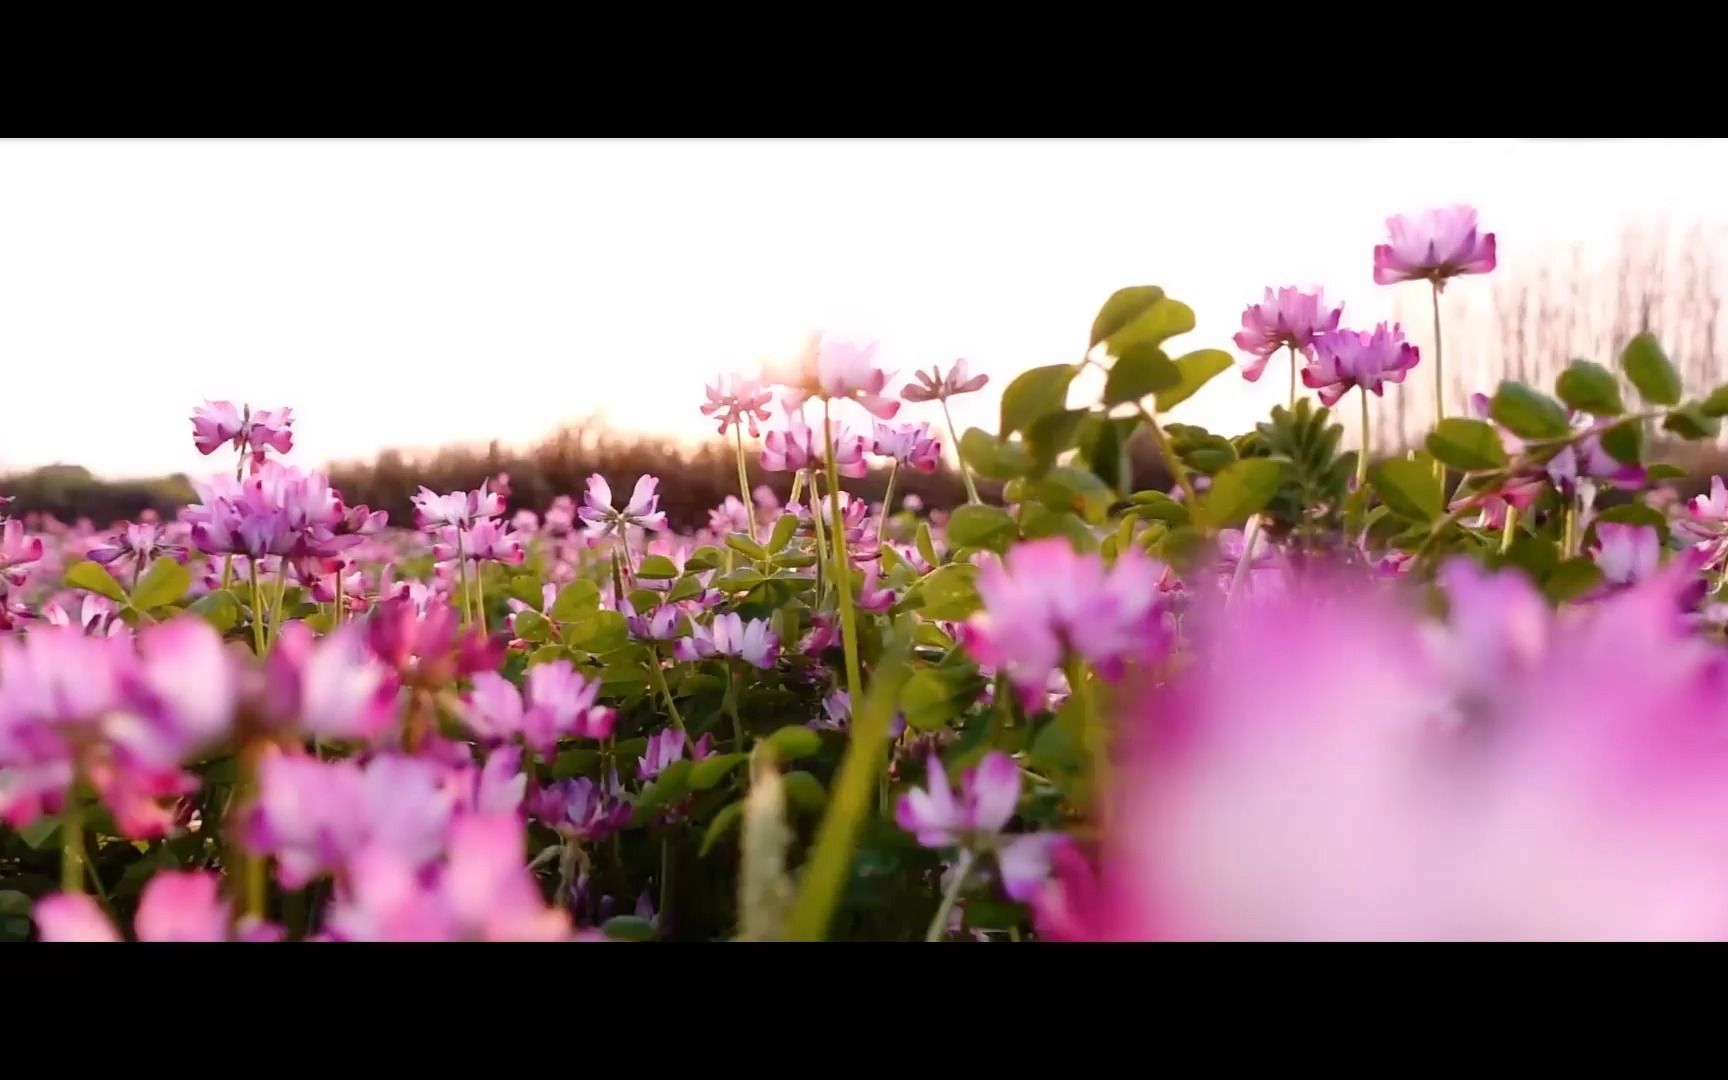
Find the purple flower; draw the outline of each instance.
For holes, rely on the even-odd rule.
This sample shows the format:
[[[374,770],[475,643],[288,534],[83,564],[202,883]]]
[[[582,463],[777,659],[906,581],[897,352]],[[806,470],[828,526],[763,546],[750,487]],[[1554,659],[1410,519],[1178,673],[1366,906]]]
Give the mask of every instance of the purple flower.
[[[808,398],[849,399],[856,401],[877,419],[893,419],[901,403],[883,395],[888,375],[874,365],[875,344],[857,344],[827,338],[820,334],[811,334],[795,361],[794,370],[776,379],[788,388],[782,400],[788,412],[796,412]]]
[[[1605,584],[1611,587],[1632,585],[1647,580],[1655,575],[1660,562],[1661,548],[1660,539],[1654,527],[1601,521],[1595,527],[1597,546],[1593,554],[1594,560],[1603,573]]]
[[[896,820],[900,827],[915,834],[920,845],[931,848],[961,847],[972,848],[991,844],[1013,816],[1020,796],[1021,781],[1018,768],[1010,756],[994,750],[986,755],[977,767],[964,773],[959,799],[950,789],[940,759],[933,754],[927,760],[927,788],[914,788],[902,796],[896,807]]]
[[[1430,661],[1454,687],[1469,693],[1491,692],[1508,678],[1533,670],[1547,655],[1551,634],[1552,616],[1547,602],[1523,574],[1511,571],[1489,572],[1467,557],[1454,557],[1441,568],[1438,577],[1447,599],[1449,614],[1446,624],[1424,624],[1424,641]]]
[[[524,729],[524,709],[521,695],[517,687],[497,672],[489,671],[475,674],[472,679],[472,687],[464,705],[463,718],[470,730],[483,739],[502,742],[521,734]]]
[[[874,441],[871,450],[878,455],[893,458],[896,462],[927,474],[935,473],[940,457],[941,443],[931,437],[928,423],[907,424],[898,426],[877,422],[874,426]]]
[[[631,819],[631,806],[621,798],[614,779],[611,790],[604,790],[587,777],[578,777],[548,785],[531,798],[530,807],[532,815],[544,824],[572,838],[591,842],[603,839],[622,828]]]
[[[23,522],[13,517],[0,524],[0,570],[35,562],[41,559],[44,551],[43,542],[40,537],[26,537]]]
[[[481,520],[501,516],[506,508],[503,496],[491,490],[488,483],[483,483],[479,489],[466,492],[461,491],[440,495],[423,486],[412,499],[416,527],[427,532],[447,525],[465,529]]]
[[[865,570],[859,588],[857,604],[860,610],[873,613],[880,613],[888,611],[896,601],[896,595],[892,590],[879,588],[880,569],[874,563]]]
[[[263,463],[266,449],[273,449],[285,455],[292,449],[292,409],[250,411],[250,407],[238,408],[229,401],[206,401],[203,405],[196,407],[192,418],[195,446],[206,457],[226,442],[232,444],[236,451],[250,455],[254,470]]]
[[[779,472],[826,468],[826,447],[819,433],[815,433],[798,413],[788,416],[788,427],[783,431],[770,431],[764,439],[761,464],[765,470]],[[841,475],[854,478],[866,476],[868,469],[864,454],[867,441],[864,435],[844,428],[836,423],[831,425],[834,437],[836,471]]]
[[[1388,242],[1374,248],[1374,281],[1381,285],[1413,280],[1429,280],[1441,287],[1450,276],[1491,272],[1496,266],[1495,234],[1479,234],[1476,209],[1458,205],[1410,216],[1395,216],[1387,220]]]
[[[774,667],[779,654],[779,640],[765,619],[754,619],[746,623],[735,612],[715,615],[711,627],[692,622],[692,636],[679,639],[673,654],[680,660],[691,661],[721,656],[740,658],[754,666],[766,670]]]
[[[620,533],[627,527],[634,526],[650,531],[663,531],[666,527],[665,514],[657,510],[658,498],[656,491],[659,479],[649,475],[641,476],[636,483],[629,501],[622,511],[613,508],[611,490],[605,478],[597,473],[588,478],[584,504],[577,514],[587,523],[591,535],[604,536]]]
[[[1287,287],[1276,290],[1267,287],[1262,303],[1247,306],[1241,318],[1242,330],[1233,338],[1238,348],[1249,355],[1250,359],[1242,368],[1243,377],[1250,382],[1258,381],[1273,353],[1287,347],[1309,356],[1311,347],[1320,335],[1337,329],[1342,313],[1342,306],[1328,308],[1320,289],[1310,292]]]
[[[367,650],[363,629],[348,623],[320,639],[305,624],[297,622],[285,626],[266,660],[267,712],[281,726],[297,724],[303,730],[329,739],[372,741],[390,731],[397,718],[398,686],[396,678]]]
[[[1311,361],[1301,372],[1303,385],[1318,391],[1323,405],[1332,406],[1353,387],[1382,396],[1385,382],[1402,383],[1405,373],[1419,363],[1419,350],[1405,340],[1400,327],[1381,322],[1372,333],[1343,330],[1320,335],[1314,342]]]
[[[524,739],[528,746],[543,754],[549,754],[559,738],[566,736],[603,739],[611,734],[615,717],[612,709],[596,704],[601,686],[598,680],[590,681],[577,673],[569,660],[561,659],[529,667],[527,677],[526,707],[523,718]]]
[[[648,780],[657,776],[669,765],[685,756],[686,740],[685,733],[675,728],[668,728],[648,738],[645,755],[638,759],[638,779]]]
[[[956,360],[945,377],[941,373],[939,367],[933,366],[928,373],[915,370],[914,375],[917,385],[910,384],[903,388],[901,395],[904,400],[918,402],[935,400],[942,401],[959,394],[972,392],[982,389],[989,381],[987,375],[969,376],[967,360],[962,358]]]
[[[1054,538],[1021,543],[1010,550],[1005,560],[986,560],[977,576],[977,587],[985,608],[965,624],[961,641],[979,662],[1005,669],[1029,710],[1044,701],[1048,679],[1070,655],[1084,659],[1106,678],[1119,677],[1127,660],[1153,660],[1167,652],[1174,634],[1161,587],[1168,570],[1130,546],[1108,570],[1099,555],[1078,555],[1064,538]]]

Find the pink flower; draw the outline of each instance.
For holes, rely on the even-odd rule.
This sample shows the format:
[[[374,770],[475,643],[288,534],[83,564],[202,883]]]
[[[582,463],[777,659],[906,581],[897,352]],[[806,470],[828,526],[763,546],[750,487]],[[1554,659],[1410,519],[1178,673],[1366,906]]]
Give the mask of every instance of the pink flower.
[[[1596,564],[1602,570],[1606,584],[1610,586],[1625,586],[1644,581],[1654,576],[1659,566],[1661,551],[1660,538],[1652,526],[1601,522],[1596,525],[1597,548],[1593,554]]]
[[[779,654],[779,640],[766,619],[754,619],[746,623],[735,612],[714,615],[711,627],[692,622],[692,636],[679,639],[674,651],[678,659],[688,661],[717,657],[737,657],[756,667],[766,670],[774,667]]]
[[[233,403],[226,401],[206,401],[203,405],[196,407],[192,418],[195,445],[201,454],[208,456],[225,443],[234,441],[236,450],[242,450],[244,441],[241,437],[245,427],[240,411]]]
[[[908,385],[902,390],[901,397],[907,401],[922,402],[934,400],[944,401],[950,397],[982,389],[988,382],[988,375],[970,376],[966,359],[956,359],[945,378],[940,372],[939,367],[933,366],[928,373],[921,371],[913,372],[917,385]]]
[[[542,789],[530,801],[530,810],[535,819],[567,836],[590,842],[604,839],[620,829],[629,822],[632,812],[630,804],[623,801],[614,776],[609,790],[604,790],[587,777],[579,777],[554,783]]]
[[[122,939],[94,899],[88,895],[62,893],[42,898],[34,906],[33,917],[37,925],[39,941],[46,942],[119,943]]]
[[[859,584],[858,605],[860,610],[873,613],[881,613],[890,609],[896,601],[896,594],[891,590],[878,588],[880,572],[878,567],[873,564],[864,571],[863,581]]]
[[[266,449],[273,449],[284,455],[292,449],[292,409],[250,411],[249,406],[238,410],[233,403],[225,401],[207,401],[196,409],[192,418],[195,445],[202,454],[209,455],[224,443],[230,443],[237,452],[250,455],[254,470],[263,464]]]
[[[668,728],[648,738],[645,754],[638,758],[637,779],[648,780],[659,775],[667,766],[685,757],[686,739],[685,733],[675,728]]]
[[[1328,308],[1320,289],[1310,292],[1288,287],[1274,291],[1267,287],[1262,303],[1247,306],[1241,318],[1242,330],[1234,336],[1235,345],[1252,358],[1242,368],[1243,377],[1251,383],[1258,380],[1273,353],[1282,348],[1290,348],[1307,355],[1319,335],[1337,330],[1342,313],[1342,306]]]
[[[229,940],[229,911],[218,893],[218,877],[213,873],[164,871],[154,874],[142,895],[134,923],[140,942],[216,942]]]
[[[41,559],[44,551],[43,542],[40,537],[29,537],[25,535],[23,521],[12,517],[0,525],[0,570],[35,562]]]
[[[570,736],[603,740],[611,734],[615,718],[613,710],[597,704],[600,687],[599,680],[589,681],[577,673],[568,659],[559,660],[537,664],[528,669],[527,678],[526,707],[523,718],[524,736],[527,745],[543,754],[549,754],[560,737]]]
[[[1495,235],[1478,233],[1476,209],[1459,205],[1410,216],[1395,216],[1387,220],[1388,242],[1374,248],[1374,279],[1377,284],[1390,284],[1411,280],[1430,280],[1441,287],[1446,279],[1459,275],[1491,272],[1496,266]]]
[[[501,516],[506,508],[504,496],[489,489],[489,483],[483,483],[479,489],[466,492],[461,491],[440,495],[422,485],[412,498],[416,527],[426,532],[445,526],[452,526],[465,529],[482,520]]]
[[[1010,550],[1005,560],[984,562],[976,583],[985,608],[963,627],[962,643],[979,662],[1003,668],[1030,710],[1043,702],[1049,677],[1072,655],[1087,661],[1105,678],[1118,678],[1128,660],[1150,660],[1162,656],[1171,645],[1173,628],[1160,586],[1167,568],[1128,547],[1108,570],[1098,555],[1078,555],[1064,538],[1023,542]]]
[[[397,717],[398,681],[366,648],[363,629],[348,623],[320,640],[303,622],[285,625],[266,662],[266,709],[280,726],[298,725],[301,730],[330,739],[370,741],[378,739],[394,727]]]
[[[472,679],[472,687],[465,704],[463,718],[470,730],[483,739],[505,741],[522,733],[524,729],[524,709],[521,695],[516,686],[495,671],[477,672]]]
[[[1303,385],[1318,391],[1323,405],[1332,406],[1350,389],[1358,388],[1382,397],[1385,382],[1402,383],[1405,373],[1419,363],[1419,351],[1407,342],[1398,326],[1381,323],[1373,332],[1337,331],[1321,335],[1314,341],[1312,360],[1301,372]]]
[[[612,506],[612,494],[606,479],[597,473],[588,478],[584,506],[577,512],[587,524],[591,535],[604,536],[622,532],[626,527],[633,526],[652,531],[663,531],[666,527],[665,514],[657,510],[658,498],[656,491],[659,479],[645,474],[636,483],[629,501],[621,512]]]
[[[520,535],[512,531],[510,527],[491,520],[481,520],[464,533],[464,547],[467,558],[474,561],[493,560],[508,566],[521,565],[526,560],[526,551]]]
[[[423,613],[417,606],[412,595],[397,595],[377,605],[365,625],[366,641],[372,652],[388,666],[394,668],[403,683],[439,689],[462,676],[496,668],[502,657],[501,639],[484,637],[475,629],[459,631],[456,611],[444,601],[429,603]]]
[[[979,846],[1000,833],[1014,814],[1020,795],[1021,782],[1018,768],[1010,756],[993,750],[974,768],[963,775],[961,796],[957,799],[948,785],[941,760],[932,753],[927,762],[927,788],[914,788],[900,798],[896,808],[896,821],[904,830],[914,833],[922,846],[934,848]]]
[[[819,433],[813,432],[800,415],[794,413],[788,417],[788,427],[783,431],[770,431],[765,437],[761,460],[762,469],[776,472],[826,469],[826,447]],[[864,458],[866,437],[834,423],[830,428],[834,432],[835,462],[839,475],[856,478],[865,476],[869,470]]]
[[[878,422],[874,426],[875,431],[872,451],[879,455],[892,458],[896,461],[926,474],[935,473],[940,457],[941,443],[931,437],[928,423],[907,424],[898,427]]]
[[[744,503],[736,496],[728,495],[720,506],[709,511],[709,530],[721,536],[734,532],[749,533],[749,513]]]
[[[707,402],[699,408],[702,413],[718,420],[717,432],[723,436],[730,427],[747,424],[752,438],[759,434],[758,422],[768,420],[770,413],[767,407],[772,400],[772,393],[758,380],[740,376],[723,374],[711,385],[705,386]]]
[[[861,345],[834,340],[819,334],[811,334],[797,358],[794,371],[779,379],[788,389],[782,401],[789,412],[795,412],[811,397],[854,400],[879,419],[892,419],[898,411],[899,402],[883,396],[888,375],[874,366],[875,343]]]
[[[650,641],[664,641],[676,638],[680,628],[681,614],[679,605],[664,603],[657,607],[649,617],[638,615],[631,601],[626,597],[620,609],[625,616],[630,633],[639,640]]]

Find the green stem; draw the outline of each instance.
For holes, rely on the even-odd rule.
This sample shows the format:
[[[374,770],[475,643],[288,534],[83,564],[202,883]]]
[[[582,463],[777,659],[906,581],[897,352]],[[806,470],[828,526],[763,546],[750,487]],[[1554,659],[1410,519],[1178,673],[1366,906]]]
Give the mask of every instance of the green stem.
[[[485,605],[484,584],[484,565],[483,561],[477,561],[474,576],[476,595],[476,615],[482,637],[488,633]]]
[[[668,831],[661,836],[661,855],[659,909],[657,915],[660,924],[663,928],[669,925],[668,915],[671,901],[671,890],[673,859],[671,853],[671,836]]]
[[[252,607],[251,620],[255,655],[262,658],[265,652],[262,595],[259,579],[258,560],[255,556],[248,555],[248,562],[250,577],[250,587]]]
[[[681,732],[686,730],[683,720],[677,708],[661,668],[658,644],[650,649],[649,668],[657,689],[663,695],[673,723]]]
[[[1297,348],[1291,344],[1288,348],[1290,355],[1289,407],[1293,412],[1297,399],[1297,386],[1299,362]]]
[[[61,848],[61,889],[65,894],[83,893],[84,864],[85,860],[83,808],[79,799],[77,775],[68,786],[61,824],[62,843]]]
[[[1230,587],[1226,597],[1227,602],[1236,596],[1248,573],[1261,529],[1261,518],[1256,515],[1249,519],[1244,534],[1242,551],[1234,571]]]
[[[1518,514],[1518,509],[1514,506],[1507,504],[1505,515],[1504,527],[1499,550],[1501,554],[1507,553],[1512,546],[1517,532]]]
[[[735,752],[742,753],[746,752],[745,739],[741,718],[736,707],[736,676],[730,660],[725,660],[725,665],[727,682],[723,702],[723,709],[732,721],[735,743]]]
[[[227,590],[231,582],[233,557],[232,553],[226,554],[224,560],[221,587],[222,590]]]
[[[806,477],[804,470],[799,470],[795,475],[793,486],[788,499],[788,503],[797,503],[805,483]]]
[[[926,942],[939,942],[946,936],[948,920],[960,893],[970,874],[975,858],[974,853],[969,849],[962,849],[951,884],[944,894],[925,936]]]
[[[1569,498],[1564,512],[1562,554],[1562,558],[1572,558],[1576,553],[1577,539],[1576,532],[1578,511],[1576,497]]]
[[[964,458],[959,437],[950,413],[946,398],[942,398],[941,403],[947,425],[953,444],[970,504],[981,504],[969,467]]]
[[[857,631],[854,621],[853,600],[850,587],[850,567],[839,496],[840,491],[830,415],[831,403],[824,400],[824,434],[833,535],[834,578],[838,596],[849,699],[853,702],[860,701],[861,680]]]
[[[898,470],[898,459],[892,459],[889,468],[889,474],[881,513],[878,520],[876,535],[877,548],[881,546],[886,521],[892,511],[894,494]]]
[[[335,597],[334,609],[332,615],[332,625],[339,626],[344,622],[344,611],[345,607],[343,566],[338,565],[336,572]]]
[[[274,644],[278,637],[283,619],[283,611],[287,574],[286,560],[279,557],[277,571],[277,581],[271,616],[270,632],[266,647]]]
[[[1366,483],[1370,450],[1370,421],[1366,390],[1357,386],[1360,404],[1361,430],[1361,451],[1357,463],[1356,478],[1358,490]]]
[[[1100,810],[1107,805],[1110,790],[1109,781],[1110,769],[1108,740],[1104,737],[1093,691],[1084,661],[1075,655],[1068,659],[1065,669],[1073,701],[1079,712],[1082,748],[1092,763],[1092,797],[1095,807]]]
[[[466,569],[466,560],[461,528],[457,525],[458,568],[461,602],[460,607],[462,623],[470,622],[472,617]]]
[[[825,567],[828,548],[822,516],[818,502],[817,483],[813,472],[808,483],[810,511],[815,531],[817,552],[815,591],[815,608],[820,611],[824,599]]]
[[[1431,292],[1435,346],[1434,371],[1436,421],[1444,419],[1444,409],[1443,353],[1439,301],[1441,284],[1436,279],[1432,284]]]
[[[758,540],[757,524],[754,512],[754,502],[749,486],[742,432],[742,424],[734,424],[736,460],[740,490],[740,495],[746,510],[751,539]]]

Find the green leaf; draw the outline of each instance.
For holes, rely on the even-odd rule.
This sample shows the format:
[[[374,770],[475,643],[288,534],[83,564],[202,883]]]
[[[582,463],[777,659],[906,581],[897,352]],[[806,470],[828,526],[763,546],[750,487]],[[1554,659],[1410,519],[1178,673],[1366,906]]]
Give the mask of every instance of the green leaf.
[[[1156,344],[1147,344],[1124,349],[1116,358],[1109,371],[1104,394],[1104,405],[1109,406],[1139,401],[1147,396],[1177,385],[1181,378],[1181,372]]]
[[[82,561],[71,566],[65,573],[63,579],[67,585],[93,592],[123,604],[127,599],[125,592],[104,566],[90,561]]]
[[[743,803],[740,801],[729,804],[716,813],[705,833],[699,849],[699,856],[706,856],[716,842],[736,827],[742,815]]]
[[[920,521],[915,534],[915,545],[918,552],[927,564],[933,567],[937,566],[940,561],[937,556],[927,522]]]
[[[1712,439],[1720,432],[1721,419],[1704,414],[1698,403],[1694,402],[1669,411],[1663,421],[1664,429],[1688,441]]]
[[[32,910],[33,902],[26,894],[13,890],[0,890],[0,915],[11,916],[28,916]]]
[[[523,640],[536,643],[544,643],[551,638],[551,625],[539,612],[527,610],[516,613],[514,625],[516,636]]]
[[[1112,336],[1131,323],[1154,305],[1166,298],[1162,288],[1154,286],[1135,286],[1121,289],[1112,294],[1099,311],[1092,326],[1089,349]]]
[[[548,644],[535,649],[529,656],[526,662],[526,666],[530,667],[563,659],[571,659],[571,654],[564,646],[557,644]]]
[[[656,932],[653,926],[648,920],[632,915],[619,915],[607,920],[602,927],[602,932],[607,938],[618,941],[639,942],[651,941],[655,938]]]
[[[769,735],[765,740],[774,750],[778,759],[784,761],[796,760],[816,753],[821,748],[821,740],[818,734],[809,728],[797,725],[790,725],[781,728]]]
[[[703,791],[712,789],[731,774],[739,765],[748,759],[748,754],[735,752],[715,755],[695,763],[690,773],[689,786],[692,790]]]
[[[1147,306],[1134,318],[1105,339],[1110,352],[1118,357],[1131,348],[1143,345],[1159,345],[1167,339],[1192,330],[1195,325],[1195,315],[1191,308],[1179,301],[1164,297]]]
[[[1089,470],[1072,467],[1060,467],[1050,471],[1039,484],[1038,493],[1039,501],[1052,510],[1073,512],[1087,522],[1096,523],[1103,521],[1115,497],[1111,489]]]
[[[241,613],[240,603],[229,590],[218,590],[206,594],[190,605],[189,610],[203,617],[220,633],[226,633],[238,623]]]
[[[1665,480],[1684,479],[1689,475],[1684,469],[1669,463],[1659,463],[1647,467],[1645,471],[1647,480],[1653,483]]]
[[[1157,391],[1156,409],[1161,413],[1166,412],[1185,401],[1217,375],[1235,366],[1230,353],[1216,349],[1203,349],[1185,354],[1173,362],[1179,377],[1175,383]]]
[[[1068,386],[1076,374],[1075,365],[1064,364],[1033,368],[1016,377],[1004,391],[1001,401],[999,438],[1004,439],[1016,432],[1026,430],[1040,417],[1052,412],[1064,409]]]
[[[18,834],[28,847],[37,851],[43,850],[51,840],[59,835],[61,822],[59,816],[47,815],[38,818],[22,829],[18,830]]]
[[[704,545],[690,554],[685,561],[685,567],[688,572],[698,572],[715,569],[725,564],[726,560],[725,553],[719,548],[712,545]]]
[[[827,793],[820,781],[811,773],[803,771],[792,771],[781,777],[784,795],[790,805],[805,813],[817,813],[823,809],[827,801]]]
[[[962,621],[981,608],[982,602],[975,585],[977,567],[966,562],[939,567],[921,579],[920,590],[924,599],[923,612],[928,618],[944,621]]]
[[[1214,477],[1211,487],[1204,495],[1198,511],[1213,528],[1233,527],[1241,524],[1264,507],[1274,497],[1283,481],[1288,466],[1284,461],[1267,458],[1250,458],[1237,461],[1227,466]]]
[[[1491,404],[1491,417],[1514,434],[1527,439],[1545,439],[1565,436],[1570,431],[1566,409],[1556,401],[1525,385],[1509,380],[1501,382]]]
[[[991,480],[1005,482],[1023,474],[1031,468],[1031,461],[1023,444],[1009,440],[999,440],[981,429],[975,427],[967,430],[961,438],[959,451],[966,464],[974,473]]]
[[[192,581],[190,572],[178,562],[171,558],[163,557],[155,560],[137,581],[132,598],[132,605],[143,612],[172,604],[179,600],[191,586]]]
[[[933,669],[921,669],[912,675],[901,688],[899,706],[910,726],[919,731],[930,732],[943,729],[954,714],[953,692],[946,680]]]
[[[1483,421],[1460,418],[1449,418],[1441,421],[1427,437],[1425,445],[1434,458],[1451,467],[1465,472],[1497,469],[1505,466],[1507,461],[1499,435],[1491,425]]]
[[[777,554],[784,550],[797,530],[798,524],[798,519],[796,515],[788,513],[780,516],[775,522],[767,549],[772,553]]]
[[[1728,385],[1723,385],[1712,391],[1703,401],[1700,405],[1700,409],[1706,416],[1715,417],[1728,416]]]
[[[1127,512],[1143,518],[1175,524],[1189,524],[1191,517],[1188,508],[1164,492],[1156,491],[1135,492],[1130,498],[1132,505]]]
[[[635,573],[637,578],[645,580],[670,580],[680,576],[680,569],[665,555],[652,554],[643,558]]]
[[[761,584],[766,579],[760,571],[749,567],[740,567],[713,580],[713,587],[723,592],[734,592],[752,589]]]
[[[728,547],[756,561],[760,562],[769,559],[769,552],[753,539],[742,533],[730,533],[725,540]]]
[[[1638,335],[1629,342],[1621,354],[1621,364],[1627,375],[1645,401],[1654,404],[1668,406],[1679,404],[1683,391],[1680,376],[1653,335],[1647,332]]]
[[[665,603],[675,603],[701,595],[705,591],[705,587],[697,574],[685,574],[666,596]]]
[[[538,575],[530,573],[516,575],[511,578],[506,591],[509,596],[537,609],[543,604],[543,595],[542,582]]]
[[[587,774],[601,763],[602,757],[600,751],[589,749],[570,749],[558,753],[552,765],[552,777],[559,780]]]
[[[989,549],[1002,553],[1013,541],[1018,530],[1014,519],[1007,511],[993,506],[968,504],[957,507],[951,514],[946,528],[950,542],[958,546]]]
[[[1544,578],[1542,584],[1543,590],[1550,600],[1559,603],[1576,599],[1596,588],[1603,580],[1603,573],[1593,560],[1587,557],[1577,557],[1557,564]]]
[[[1624,412],[1619,383],[1615,375],[1604,366],[1585,360],[1576,360],[1557,377],[1555,389],[1560,398],[1569,408],[1599,416],[1617,416]]]
[[[1097,540],[1091,528],[1074,512],[1053,510],[1040,503],[1029,503],[1021,508],[1021,528],[1025,539],[1032,540],[1059,536],[1066,538],[1079,551],[1090,551],[1097,548]]]
[[[1652,527],[1657,531],[1663,543],[1667,542],[1669,534],[1669,523],[1663,513],[1648,505],[1634,502],[1610,507],[1596,514],[1588,531],[1588,539],[1594,540],[1596,525],[1605,522]]]
[[[566,638],[567,644],[591,653],[606,653],[628,642],[628,626],[624,616],[620,612],[607,610],[597,612],[570,625]]]
[[[1441,482],[1428,460],[1418,459],[1390,459],[1377,463],[1369,469],[1369,480],[1385,505],[1394,513],[1405,519],[1425,523],[1438,518],[1442,511],[1443,494]]]
[[[554,602],[551,613],[553,619],[560,622],[573,622],[597,612],[600,601],[599,586],[592,580],[580,579],[566,586],[559,592]]]
[[[674,802],[686,793],[693,764],[690,760],[680,759],[666,766],[637,796],[635,809],[638,820],[652,819],[653,811]]]
[[[1623,464],[1636,465],[1641,461],[1643,441],[1643,423],[1638,420],[1626,420],[1606,428],[1600,436],[1600,445],[1612,457]]]
[[[1036,471],[1040,471],[1051,466],[1060,455],[1076,446],[1078,436],[1089,413],[1086,409],[1053,411],[1041,416],[1031,424],[1025,435],[1024,443]]]

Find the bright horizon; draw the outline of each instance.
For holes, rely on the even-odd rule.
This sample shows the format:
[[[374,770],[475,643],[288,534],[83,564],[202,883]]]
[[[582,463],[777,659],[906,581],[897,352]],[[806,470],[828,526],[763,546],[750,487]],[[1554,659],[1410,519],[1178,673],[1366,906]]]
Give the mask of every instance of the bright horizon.
[[[1322,285],[1356,326],[1392,317],[1399,290],[1371,283],[1371,251],[1389,214],[1468,201],[1499,239],[1500,267],[1489,279],[1462,279],[1446,292],[1462,318],[1499,276],[1529,272],[1575,241],[1598,254],[1630,223],[1728,223],[1728,199],[1719,186],[1728,144],[1718,140],[1525,141],[468,141],[0,142],[0,354],[12,403],[54,402],[54,409],[8,409],[0,431],[0,474],[65,462],[114,478],[222,471],[227,455],[202,458],[190,444],[190,410],[207,397],[296,410],[294,461],[305,466],[459,443],[529,444],[566,422],[595,418],[626,434],[701,439],[713,431],[699,411],[705,381],[790,347],[808,327],[880,342],[879,356],[899,377],[964,356],[993,380],[986,392],[955,400],[956,424],[993,428],[998,391],[1022,368],[1078,359],[1095,309],[1118,286],[1155,283],[1196,309],[1199,326],[1175,346],[1229,348],[1241,311],[1268,284]],[[1284,368],[1276,361],[1258,386],[1226,374],[1172,414],[1230,434],[1284,396]],[[933,406],[908,406],[903,418],[940,420]],[[1405,327],[1425,349],[1431,331],[1420,318]]]

